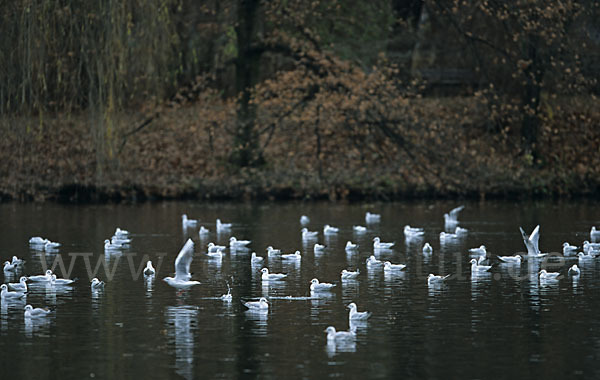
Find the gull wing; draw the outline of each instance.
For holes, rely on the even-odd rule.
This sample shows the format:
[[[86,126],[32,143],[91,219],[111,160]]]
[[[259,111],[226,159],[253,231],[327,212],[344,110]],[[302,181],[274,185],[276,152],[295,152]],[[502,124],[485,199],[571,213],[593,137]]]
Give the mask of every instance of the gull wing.
[[[190,266],[193,259],[194,247],[194,242],[189,238],[179,253],[175,261],[175,279],[180,280],[188,281],[191,276],[190,273]]]
[[[463,210],[465,206],[463,205],[460,206],[453,209],[448,213],[451,219],[456,220],[458,220],[457,219],[459,212]]]
[[[535,249],[533,246],[532,242],[529,240],[530,238],[520,226],[519,228],[523,238],[524,243],[527,249],[528,255],[534,255],[536,254]]]
[[[539,246],[539,234],[540,224],[539,226],[538,224],[529,237],[529,240],[534,248],[535,254],[539,254],[540,253]]]

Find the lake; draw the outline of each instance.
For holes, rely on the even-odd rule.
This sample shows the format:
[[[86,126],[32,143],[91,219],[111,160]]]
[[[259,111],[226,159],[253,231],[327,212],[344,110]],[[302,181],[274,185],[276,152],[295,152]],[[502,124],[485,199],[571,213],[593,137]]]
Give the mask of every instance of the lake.
[[[23,303],[2,303],[0,326],[2,378],[224,378],[255,377],[274,379],[342,377],[365,378],[592,378],[600,376],[600,296],[600,266],[593,260],[582,266],[580,279],[573,281],[565,272],[578,259],[562,257],[562,242],[578,245],[589,239],[591,225],[600,226],[600,205],[595,201],[571,201],[507,202],[466,202],[458,223],[469,231],[462,237],[440,245],[439,233],[444,229],[443,214],[461,203],[448,201],[343,204],[329,203],[227,203],[171,202],[135,204],[81,205],[1,203],[0,208],[0,257],[4,262],[14,255],[27,260],[21,272],[3,282],[17,282],[19,274],[36,275],[54,264],[58,277],[78,278],[72,287],[31,286],[25,303],[54,310],[46,321],[24,322]],[[208,241],[228,244],[229,234],[215,234],[215,219],[233,223],[232,236],[251,240],[250,248],[264,258],[269,271],[289,274],[284,280],[266,285],[260,280],[260,266],[250,265],[250,251],[229,253],[219,262],[205,255]],[[196,242],[191,271],[200,284],[182,293],[161,280],[174,272],[175,257],[189,236]],[[529,233],[540,224],[540,249],[552,255],[538,260],[524,260],[520,267],[497,265],[496,255],[524,254],[525,248],[519,226]],[[328,345],[324,328],[349,329],[347,304],[352,302],[373,314],[366,323],[358,324],[355,343]],[[391,276],[380,268],[366,268],[365,261],[373,252],[372,238],[376,236],[396,244],[393,250],[377,253],[380,259],[408,265],[405,270]],[[491,275],[471,277],[468,249],[485,244],[493,266]],[[121,253],[104,255],[103,241],[111,237],[117,226],[131,231],[132,246]],[[319,231],[318,242],[327,245],[323,253],[317,253],[301,239],[300,215],[310,216],[309,230]],[[31,236],[42,236],[62,244],[57,253],[33,251],[27,242]],[[266,257],[267,245],[289,253],[300,250],[303,258],[297,263],[287,263],[276,257]],[[269,313],[246,312],[242,302],[265,296],[270,301]],[[207,238],[200,240],[197,227],[184,231],[181,222],[183,212],[211,230]],[[308,287],[312,278],[336,284],[331,292],[313,297]],[[381,213],[381,223],[369,225],[365,235],[355,235],[352,225],[365,225],[365,212]],[[402,230],[405,224],[426,229],[424,239],[407,243]],[[564,275],[557,283],[539,283],[538,270],[559,271]],[[441,287],[427,287],[427,274],[453,274]],[[146,279],[140,272],[149,258],[157,269],[155,279]],[[105,291],[92,293],[89,286],[92,275],[106,281]],[[340,281],[341,269],[360,269],[357,280]],[[323,235],[324,223],[341,228],[339,234],[326,239]],[[347,253],[344,248],[348,239],[359,244],[358,251]],[[424,241],[433,245],[433,254],[425,257],[421,252]],[[233,301],[220,300],[230,284]]]

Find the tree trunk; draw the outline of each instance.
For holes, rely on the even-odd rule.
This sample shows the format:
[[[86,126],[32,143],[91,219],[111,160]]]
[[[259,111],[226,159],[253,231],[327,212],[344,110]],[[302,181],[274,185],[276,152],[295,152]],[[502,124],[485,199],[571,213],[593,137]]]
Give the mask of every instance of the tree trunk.
[[[522,104],[528,107],[531,112],[526,112],[523,118],[521,130],[521,134],[525,145],[525,149],[532,157],[534,162],[538,155],[537,148],[537,141],[539,125],[538,107],[539,107],[541,92],[541,82],[543,79],[545,69],[541,61],[537,47],[537,38],[530,38],[528,46],[528,58],[530,65],[525,69],[526,81],[524,97]]]
[[[258,145],[258,134],[255,128],[256,108],[250,101],[252,87],[256,84],[259,71],[260,53],[252,49],[252,45],[257,39],[260,0],[238,0],[236,33],[237,37],[237,52],[235,81],[236,91],[239,95],[237,112],[236,133],[234,137],[234,146],[230,158],[230,162],[238,167],[259,166],[265,162],[259,152]]]

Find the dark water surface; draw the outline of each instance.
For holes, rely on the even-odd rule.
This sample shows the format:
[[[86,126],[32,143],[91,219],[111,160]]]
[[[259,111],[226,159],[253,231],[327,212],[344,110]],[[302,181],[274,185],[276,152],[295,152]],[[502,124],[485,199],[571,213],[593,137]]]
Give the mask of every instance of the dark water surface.
[[[384,204],[272,203],[250,204],[212,204],[188,202],[77,206],[50,204],[0,204],[0,258],[4,261],[15,255],[26,260],[23,275],[42,274],[44,258],[50,264],[61,258],[65,268],[55,267],[59,277],[78,277],[72,288],[31,287],[26,303],[55,310],[47,323],[25,323],[21,304],[2,304],[0,323],[0,361],[2,378],[66,379],[99,378],[233,378],[244,377],[312,379],[330,377],[379,378],[597,378],[600,374],[599,350],[600,346],[600,266],[594,261],[583,267],[580,280],[574,283],[567,275],[556,284],[540,284],[536,275],[540,268],[565,272],[577,259],[526,261],[518,268],[498,266],[490,276],[471,278],[468,249],[485,243],[492,255],[511,255],[525,250],[518,227],[530,232],[537,224],[541,224],[540,247],[543,252],[561,252],[564,240],[577,245],[588,239],[591,225],[600,225],[600,204],[591,201],[514,203],[510,202],[467,203],[459,224],[470,231],[464,238],[440,248],[439,232],[443,230],[443,214],[458,204],[454,202],[422,202]],[[288,272],[286,280],[270,286],[261,285],[259,266],[251,267],[249,253],[228,254],[219,262],[203,256],[208,241],[227,243],[229,235],[215,235],[215,218],[234,223],[232,234],[239,239],[252,239],[251,249],[264,257],[269,244],[289,254],[298,249],[304,254],[300,264],[288,264],[277,258],[265,258],[265,265],[273,272]],[[184,212],[211,230],[208,238],[200,241],[196,228],[188,231],[196,245],[192,271],[201,284],[182,294],[161,280],[173,272],[173,262],[185,239],[180,217]],[[346,305],[351,302],[373,313],[367,324],[358,326],[356,344],[328,347],[323,329],[331,325],[342,331],[349,329]],[[398,243],[393,251],[380,254],[381,258],[409,265],[399,276],[385,276],[382,269],[366,270],[365,259],[373,252],[371,240],[375,236]],[[132,248],[121,255],[104,255],[103,240],[111,237],[117,225],[133,233]],[[304,213],[312,219],[308,229],[320,231],[318,242],[328,244],[324,253],[315,255],[301,240],[299,218]],[[63,244],[57,254],[42,254],[29,249],[28,238],[39,235]],[[303,298],[287,300],[284,296],[310,297],[309,282],[313,278],[338,284],[328,296],[317,299]],[[382,213],[382,221],[360,238],[352,233],[352,225],[364,224],[365,211]],[[240,301],[268,297],[271,307],[267,314],[246,313]],[[402,229],[405,224],[426,228],[425,240],[406,245]],[[454,274],[444,287],[429,289],[426,279],[427,273]],[[103,293],[93,295],[89,288],[90,271],[108,283]],[[159,271],[152,282],[138,274],[150,257]],[[341,283],[340,270],[360,268],[358,280]],[[324,239],[321,228],[327,223],[341,228],[337,238]],[[358,253],[348,254],[343,250],[347,239],[361,244]],[[426,240],[435,248],[432,257],[423,257],[420,249]],[[227,281],[232,285],[233,302],[224,302],[218,298],[227,292]]]

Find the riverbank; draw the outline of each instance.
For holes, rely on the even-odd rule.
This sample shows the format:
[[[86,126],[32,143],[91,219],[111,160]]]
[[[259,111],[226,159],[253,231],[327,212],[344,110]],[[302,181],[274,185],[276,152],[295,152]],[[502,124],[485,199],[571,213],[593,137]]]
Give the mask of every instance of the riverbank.
[[[555,112],[545,119],[540,129],[536,157],[520,147],[515,128],[502,128],[491,122],[487,110],[473,98],[443,98],[439,99],[413,99],[405,104],[412,116],[396,131],[402,138],[402,145],[368,126],[351,129],[345,120],[336,121],[335,115],[316,127],[314,122],[283,120],[272,128],[265,128],[259,143],[266,164],[257,168],[234,168],[228,162],[232,144],[231,125],[235,114],[233,105],[220,100],[205,100],[166,109],[140,129],[148,114],[133,112],[113,119],[113,133],[99,137],[86,114],[66,118],[58,115],[35,120],[4,120],[0,125],[3,138],[0,144],[0,199],[22,201],[96,202],[174,199],[271,199],[392,200],[417,197],[468,198],[597,197],[600,193],[600,107],[598,100],[548,105]],[[273,125],[268,116],[259,115],[265,126]]]

